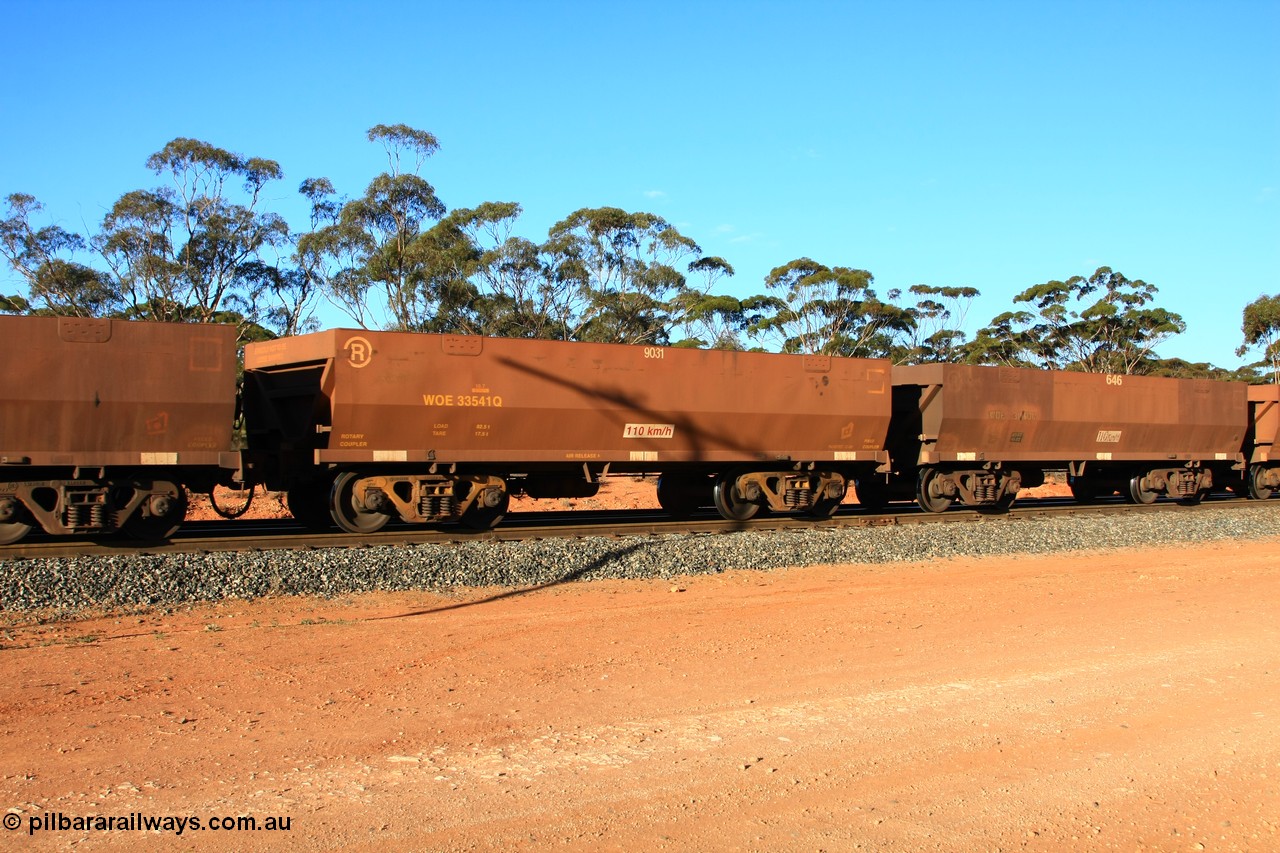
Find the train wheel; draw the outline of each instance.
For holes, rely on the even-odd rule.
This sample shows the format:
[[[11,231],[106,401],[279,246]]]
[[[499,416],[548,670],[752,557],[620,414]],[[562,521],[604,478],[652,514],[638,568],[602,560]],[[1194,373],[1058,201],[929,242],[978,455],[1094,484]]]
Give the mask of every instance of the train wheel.
[[[21,540],[32,530],[33,526],[22,522],[11,521],[0,523],[0,545],[8,545],[13,544]]]
[[[1131,478],[1129,483],[1128,494],[1130,501],[1136,504],[1147,505],[1154,503],[1158,495],[1155,491],[1145,488],[1142,483],[1144,475],[1140,473]]]
[[[16,497],[5,497],[0,499],[0,545],[8,545],[18,542],[28,534],[34,525],[20,521],[26,512]]]
[[[462,525],[477,531],[489,530],[497,526],[504,517],[509,507],[510,495],[506,490],[502,490],[500,497],[493,506],[486,505],[483,494],[461,515],[459,520]],[[488,489],[485,491],[498,491],[495,489]]]
[[[734,521],[746,521],[755,516],[760,510],[761,505],[743,500],[737,495],[735,484],[738,473],[731,472],[720,476],[717,480],[713,490],[713,504],[724,519]]]
[[[711,479],[702,475],[684,476],[664,475],[657,481],[656,498],[661,508],[670,515],[677,518],[684,518],[689,516],[711,499]]]
[[[295,486],[286,493],[286,500],[290,513],[300,524],[311,530],[321,531],[331,529],[334,525],[332,516],[329,510],[329,494],[331,487],[324,484],[311,484],[304,486]]]
[[[153,492],[133,514],[122,523],[121,530],[130,538],[147,541],[168,539],[177,531],[185,519],[188,502],[185,489],[173,481],[155,480],[150,483],[150,488]]]
[[[1259,465],[1255,465],[1250,468],[1248,475],[1248,493],[1249,497],[1257,500],[1267,500],[1274,494],[1274,490],[1263,485],[1267,471],[1266,467]]]
[[[362,475],[358,472],[348,472],[338,475],[330,492],[329,509],[334,522],[344,531],[359,534],[369,534],[377,531],[386,525],[390,518],[387,514],[379,512],[369,512],[356,499],[354,491],[355,485]]]
[[[953,498],[942,493],[939,488],[941,476],[935,469],[925,468],[920,471],[917,493],[917,500],[921,508],[928,512],[941,513],[948,509],[953,504]]]

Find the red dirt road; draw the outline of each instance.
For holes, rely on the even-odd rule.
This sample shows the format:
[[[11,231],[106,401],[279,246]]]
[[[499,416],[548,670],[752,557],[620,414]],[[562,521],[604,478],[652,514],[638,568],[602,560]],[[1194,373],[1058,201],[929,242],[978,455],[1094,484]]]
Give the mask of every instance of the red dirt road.
[[[169,849],[167,833],[68,830],[26,834],[31,820],[94,815],[289,817],[289,832],[184,831],[179,845],[204,849],[485,850],[501,849],[840,850],[1280,850],[1280,579],[1273,541],[1068,556],[742,572],[679,581],[577,583],[523,594],[475,592],[457,599],[425,594],[370,595],[334,602],[288,599],[195,608],[181,613],[29,625],[11,616],[0,653],[0,809],[17,815],[5,849]]]

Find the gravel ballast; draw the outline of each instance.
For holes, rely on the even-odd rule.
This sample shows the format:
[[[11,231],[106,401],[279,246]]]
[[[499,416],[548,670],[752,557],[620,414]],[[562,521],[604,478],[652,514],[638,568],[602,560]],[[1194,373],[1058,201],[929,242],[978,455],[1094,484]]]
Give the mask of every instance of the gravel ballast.
[[[610,537],[247,553],[249,552],[0,560],[0,608],[9,612],[35,610],[69,613],[84,610],[175,606],[193,602],[257,598],[270,595],[312,595],[328,597],[360,592],[415,590],[449,591],[464,587],[527,587],[579,580],[668,578],[738,569],[767,570],[818,564],[871,564],[926,561],[959,556],[1034,554],[1280,536],[1280,514],[1265,506],[1188,511],[1180,508],[1140,513],[1026,519],[998,518],[975,523],[936,523],[860,528],[674,536]]]

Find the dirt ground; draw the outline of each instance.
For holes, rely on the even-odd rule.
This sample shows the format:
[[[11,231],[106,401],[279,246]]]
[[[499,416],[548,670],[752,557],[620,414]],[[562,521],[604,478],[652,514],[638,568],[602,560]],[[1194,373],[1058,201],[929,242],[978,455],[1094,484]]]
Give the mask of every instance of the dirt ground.
[[[1273,540],[1061,556],[735,572],[678,581],[576,583],[536,590],[364,595],[344,600],[280,599],[43,624],[10,615],[0,638],[0,803],[9,849],[167,849],[498,850],[1280,850],[1280,580]],[[76,818],[200,818],[203,828],[150,832],[74,827]],[[215,831],[211,818],[289,819],[288,830]]]

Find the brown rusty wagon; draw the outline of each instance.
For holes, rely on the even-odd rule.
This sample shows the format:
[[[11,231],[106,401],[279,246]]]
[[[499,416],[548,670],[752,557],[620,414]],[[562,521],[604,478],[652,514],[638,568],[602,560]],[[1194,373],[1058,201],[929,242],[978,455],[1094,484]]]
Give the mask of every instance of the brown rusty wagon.
[[[1067,469],[1075,498],[1086,501],[1118,491],[1132,501],[1147,504],[1164,495],[1190,503],[1235,478],[1243,466],[1242,443],[1246,426],[1246,386],[1242,383],[946,364],[893,368],[894,408],[890,447],[895,469],[887,484],[890,494],[913,496],[925,510],[939,512],[957,501],[980,507],[1008,508],[1021,488],[1041,484],[1044,470]]]
[[[121,531],[141,539],[171,536],[186,515],[186,488],[204,492],[231,476],[237,457],[231,452],[236,389],[236,329],[232,326],[161,324],[102,319],[0,316],[0,333],[11,363],[0,375],[0,545],[16,542],[36,526],[52,534],[97,534]]]
[[[1280,489],[1280,445],[1280,386],[1274,385],[1248,386],[1248,429],[1244,450],[1248,465],[1244,478],[1246,494],[1255,499],[1267,499]]]
[[[868,476],[887,461],[885,441],[891,406],[889,363],[877,360],[353,330],[334,330],[247,346],[245,399],[250,454],[269,487],[286,490],[291,511],[303,522],[322,527],[331,519],[348,532],[372,532],[395,518],[412,524],[452,520],[483,530],[500,521],[514,492],[540,497],[591,496],[608,473],[660,473],[658,500],[673,515],[713,504],[725,518],[747,520],[762,508],[827,516],[839,505],[851,481]]]

